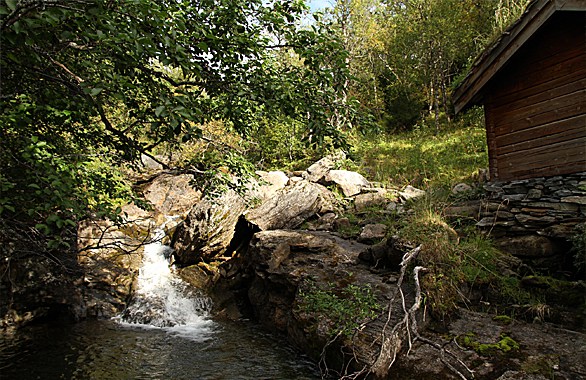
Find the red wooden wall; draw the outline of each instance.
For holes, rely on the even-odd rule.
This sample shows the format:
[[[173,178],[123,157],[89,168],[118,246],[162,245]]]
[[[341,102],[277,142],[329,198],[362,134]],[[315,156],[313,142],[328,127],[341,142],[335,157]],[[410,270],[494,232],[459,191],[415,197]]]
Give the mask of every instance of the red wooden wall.
[[[492,78],[486,93],[485,110],[491,176],[493,180],[508,180],[565,174],[586,171],[586,12],[557,12],[526,43],[503,69]]]

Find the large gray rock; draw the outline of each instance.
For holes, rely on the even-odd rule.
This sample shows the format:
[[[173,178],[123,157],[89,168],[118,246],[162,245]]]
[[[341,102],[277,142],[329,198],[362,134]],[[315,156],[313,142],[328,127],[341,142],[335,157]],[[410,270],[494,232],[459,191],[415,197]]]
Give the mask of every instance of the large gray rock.
[[[247,207],[245,200],[233,190],[229,190],[216,199],[205,198],[201,201],[191,210],[183,224],[178,226],[173,236],[172,247],[175,251],[175,257],[178,263],[183,266],[195,264],[201,260],[208,261],[225,253],[233,238],[237,222]]]
[[[313,164],[308,168],[304,174],[305,179],[311,182],[318,182],[322,180],[327,174],[331,170],[336,166],[336,162],[345,158],[345,155],[342,153],[338,155],[329,155],[321,159]]]
[[[192,186],[193,176],[187,174],[175,175],[165,173],[156,176],[153,180],[143,187],[142,192],[146,200],[150,202],[156,211],[164,215],[186,215],[191,209],[201,198],[201,192]]]
[[[298,227],[308,219],[318,214],[322,214],[333,210],[335,200],[333,194],[323,186],[318,184],[306,181],[302,181],[284,189],[258,207],[248,212],[245,218],[251,223],[257,226],[262,230],[286,229],[290,229]]]
[[[381,207],[390,201],[386,196],[387,191],[385,189],[381,189],[378,191],[361,194],[358,194],[354,199],[354,205],[355,209],[359,212],[364,211],[369,208],[376,207]]]
[[[260,184],[251,191],[251,197],[256,197],[260,200],[266,200],[277,194],[276,193],[280,190],[284,189],[289,182],[289,178],[284,172],[280,171],[272,171],[268,172],[262,171],[257,171],[256,173],[260,179]]]
[[[369,181],[360,174],[355,172],[344,170],[330,170],[325,177],[326,183],[334,183],[342,190],[343,194],[347,197],[355,196],[361,192],[363,188],[371,187]]]
[[[501,250],[515,256],[523,258],[539,258],[552,256],[558,253],[555,244],[548,237],[533,235],[522,235],[515,237],[505,237],[498,240],[497,245]]]
[[[339,326],[334,323],[335,319],[326,312],[312,312],[298,306],[304,303],[305,294],[315,288],[341,290],[350,285],[361,287],[368,286],[379,298],[380,305],[384,307],[389,301],[388,297],[397,294],[397,285],[389,282],[384,282],[367,267],[359,264],[358,255],[366,249],[365,245],[340,238],[324,232],[272,230],[255,233],[246,255],[241,258],[246,268],[244,278],[248,279],[248,298],[257,319],[270,329],[287,335],[288,339],[316,360],[324,353],[323,362],[339,377],[368,367],[379,378],[386,378],[389,374],[391,355],[379,357],[381,337],[385,328],[392,329],[403,317],[403,306],[410,307],[412,303],[412,285],[403,284],[406,305],[402,304],[401,297],[394,298],[393,311],[389,313],[383,312],[380,317],[365,324],[351,336],[341,336],[334,340],[331,336]],[[394,338],[386,342],[385,352],[398,352],[405,342],[406,332],[404,326],[393,331]],[[335,372],[340,368],[344,368],[340,373]]]

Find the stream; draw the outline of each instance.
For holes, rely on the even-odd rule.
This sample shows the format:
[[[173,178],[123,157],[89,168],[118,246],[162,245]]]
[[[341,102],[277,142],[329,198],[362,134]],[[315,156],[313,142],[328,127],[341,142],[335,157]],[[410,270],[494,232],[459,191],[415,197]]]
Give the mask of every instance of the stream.
[[[169,248],[156,242],[146,246],[134,301],[118,318],[111,320],[87,321],[74,324],[49,324],[28,326],[11,333],[0,335],[0,380],[57,379],[301,379],[321,379],[320,375],[314,363],[300,355],[285,342],[263,331],[250,322],[213,321],[210,316],[212,304],[209,299],[183,282],[168,265]],[[162,228],[157,233],[162,237]]]

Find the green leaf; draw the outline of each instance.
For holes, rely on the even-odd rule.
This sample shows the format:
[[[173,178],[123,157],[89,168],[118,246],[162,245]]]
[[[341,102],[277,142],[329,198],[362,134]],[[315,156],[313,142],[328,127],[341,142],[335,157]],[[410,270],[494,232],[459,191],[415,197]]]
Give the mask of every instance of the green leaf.
[[[11,11],[14,11],[16,8],[17,0],[5,0],[5,2],[8,7]]]
[[[158,106],[155,110],[155,114],[158,118],[165,109],[165,106]]]
[[[42,233],[46,235],[50,234],[50,228],[45,224],[40,223],[35,225],[36,226],[34,227]]]
[[[93,96],[95,96],[99,94],[103,89],[101,88],[92,88],[90,91],[90,95]]]

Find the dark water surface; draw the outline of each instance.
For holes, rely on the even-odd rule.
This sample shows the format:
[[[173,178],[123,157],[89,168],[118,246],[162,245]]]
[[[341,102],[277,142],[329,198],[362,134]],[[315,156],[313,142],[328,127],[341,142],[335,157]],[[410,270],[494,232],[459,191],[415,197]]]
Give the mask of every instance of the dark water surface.
[[[249,324],[213,322],[200,335],[187,332],[122,325],[113,321],[89,321],[71,325],[51,325],[29,326],[13,334],[0,335],[0,380],[57,379],[273,379],[319,379],[320,375],[314,364],[302,357],[287,344]]]

